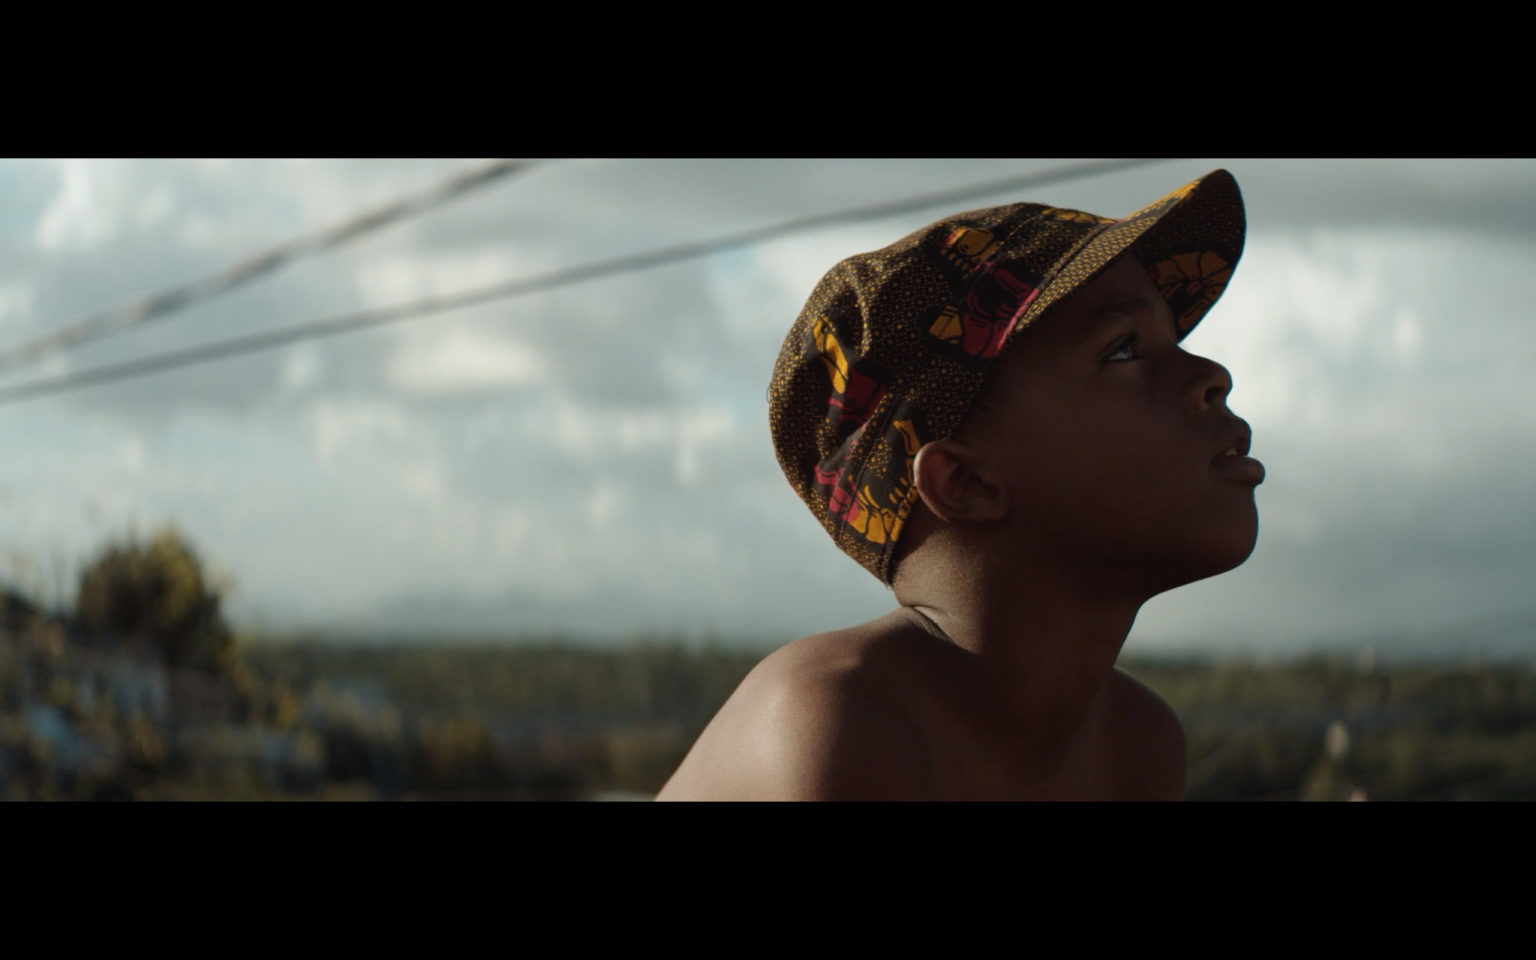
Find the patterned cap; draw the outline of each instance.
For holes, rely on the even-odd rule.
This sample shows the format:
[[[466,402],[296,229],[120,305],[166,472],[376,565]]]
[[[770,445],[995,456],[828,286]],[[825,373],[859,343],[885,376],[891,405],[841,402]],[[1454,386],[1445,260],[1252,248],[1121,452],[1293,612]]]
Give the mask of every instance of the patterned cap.
[[[913,457],[924,443],[952,436],[980,393],[987,372],[1002,349],[1052,305],[1099,275],[1118,255],[1133,249],[1174,312],[1181,341],[1222,294],[1243,249],[1246,219],[1238,186],[1229,172],[1218,169],[1119,221],[1037,203],[1021,203],[951,215],[883,249],[845,259],[830,270],[816,287],[780,349],[769,390],[770,427],[778,459],[791,484],[840,548],[888,585],[898,537],[918,497],[912,474]]]

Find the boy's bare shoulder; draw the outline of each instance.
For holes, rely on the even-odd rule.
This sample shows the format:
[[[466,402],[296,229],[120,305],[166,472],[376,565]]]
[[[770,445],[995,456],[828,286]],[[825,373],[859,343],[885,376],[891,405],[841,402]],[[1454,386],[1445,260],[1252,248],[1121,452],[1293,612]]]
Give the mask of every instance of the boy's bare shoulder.
[[[1184,798],[1186,766],[1186,743],[1184,729],[1177,714],[1164,698],[1144,683],[1118,666],[1110,673],[1112,714],[1118,741],[1125,747],[1117,759],[1122,781],[1132,795],[1128,799],[1170,800]]]
[[[714,718],[657,799],[793,800],[932,799],[935,795],[932,768],[921,730],[889,680],[893,652],[889,649],[895,624],[876,621],[853,628],[805,637],[773,652],[753,669]]]
[[[714,718],[656,799],[663,800],[828,800],[1047,797],[1143,800],[1183,799],[1185,746],[1182,724],[1164,698],[1119,667],[1110,671],[1075,756],[1042,777],[991,725],[991,719],[971,711],[967,680],[954,670],[954,653],[899,614],[856,627],[802,638],[772,653],[753,669]]]
[[[1115,697],[1118,713],[1126,720],[1157,737],[1183,739],[1182,725],[1176,713],[1161,695],[1130,673],[1117,666],[1112,669],[1111,677],[1115,685]]]

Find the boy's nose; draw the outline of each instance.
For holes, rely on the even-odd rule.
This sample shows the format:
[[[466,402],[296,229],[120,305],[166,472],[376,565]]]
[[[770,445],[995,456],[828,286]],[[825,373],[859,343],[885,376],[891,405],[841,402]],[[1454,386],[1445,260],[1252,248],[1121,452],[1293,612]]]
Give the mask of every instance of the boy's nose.
[[[1206,358],[1191,355],[1198,366],[1197,374],[1192,378],[1189,388],[1190,399],[1201,409],[1222,405],[1232,389],[1232,380],[1229,371],[1222,365]]]

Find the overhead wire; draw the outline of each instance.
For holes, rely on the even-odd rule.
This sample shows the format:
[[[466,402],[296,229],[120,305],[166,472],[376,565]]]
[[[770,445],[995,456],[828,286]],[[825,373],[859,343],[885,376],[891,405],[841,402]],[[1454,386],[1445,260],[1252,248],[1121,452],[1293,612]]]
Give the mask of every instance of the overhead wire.
[[[454,175],[425,190],[418,191],[323,230],[278,245],[237,262],[203,278],[87,314],[50,333],[0,352],[0,371],[36,363],[71,348],[165,317],[219,296],[272,273],[296,261],[341,246],[407,218],[547,161],[520,159],[501,159]]]
[[[0,405],[80,388],[139,377],[306,340],[333,336],[564,286],[689,260],[822,226],[876,219],[1017,189],[1023,189],[1165,161],[1166,158],[1105,161],[1073,165],[884,202],[798,218],[721,237],[625,255],[449,295],[430,297],[397,306],[360,311],[190,348],[102,366],[0,389]]]

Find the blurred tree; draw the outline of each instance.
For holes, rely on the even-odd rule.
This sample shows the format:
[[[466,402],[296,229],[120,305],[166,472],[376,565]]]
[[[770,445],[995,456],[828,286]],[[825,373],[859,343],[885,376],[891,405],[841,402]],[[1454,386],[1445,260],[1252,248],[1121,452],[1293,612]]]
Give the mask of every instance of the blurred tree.
[[[41,610],[23,594],[10,588],[0,587],[0,632],[19,634],[23,632],[42,616]]]
[[[146,647],[169,667],[188,667],[226,674],[235,664],[235,640],[219,609],[225,584],[213,582],[195,551],[175,529],[165,528],[145,546],[134,542],[110,546],[81,574],[76,611],[82,626],[96,639]]]

